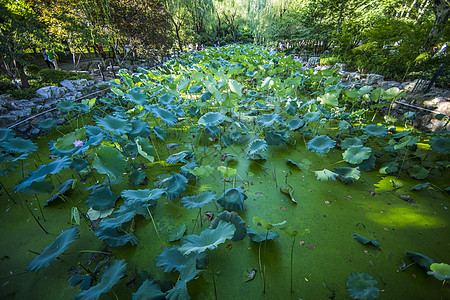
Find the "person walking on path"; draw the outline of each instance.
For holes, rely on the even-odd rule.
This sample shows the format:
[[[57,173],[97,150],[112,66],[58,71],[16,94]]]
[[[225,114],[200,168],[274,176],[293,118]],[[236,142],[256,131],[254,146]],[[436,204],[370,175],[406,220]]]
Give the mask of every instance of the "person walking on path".
[[[46,51],[46,53],[48,57],[48,58],[53,64],[55,69],[59,69],[57,64],[56,55],[55,56],[54,52],[50,49]]]
[[[50,60],[47,54],[46,49],[43,49],[41,53],[42,53],[43,57],[43,58],[49,69],[54,69],[55,67],[51,61]]]

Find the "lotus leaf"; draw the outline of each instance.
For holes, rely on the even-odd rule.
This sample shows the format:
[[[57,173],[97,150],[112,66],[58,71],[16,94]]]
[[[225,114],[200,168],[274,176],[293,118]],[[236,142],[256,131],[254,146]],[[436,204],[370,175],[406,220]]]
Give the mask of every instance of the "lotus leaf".
[[[233,79],[230,79],[228,83],[231,91],[234,93],[239,94],[237,95],[242,96],[242,90],[244,86],[239,82]]]
[[[30,186],[23,189],[22,192],[26,193],[27,194],[44,193],[51,194],[55,187],[53,183],[50,181],[43,181],[41,182],[33,182]]]
[[[386,175],[387,174],[391,174],[397,172],[399,165],[400,164],[394,161],[392,162],[388,162],[383,164],[379,170],[379,173],[382,174]]]
[[[330,149],[335,147],[336,143],[336,141],[332,140],[332,139],[325,135],[319,135],[321,136],[317,136],[308,142],[307,147],[311,152],[322,153],[327,153],[331,150]]]
[[[383,91],[382,97],[383,95],[383,100],[389,101],[393,101],[401,97],[405,94],[405,91],[401,91],[398,87],[392,87],[387,90]]]
[[[12,129],[8,128],[0,128],[0,142],[7,140],[8,140],[13,137],[14,137],[15,133]]]
[[[450,152],[450,137],[442,136],[443,135],[438,135],[432,137],[429,142],[431,149],[435,152],[439,154],[449,154]]]
[[[285,141],[283,135],[279,133],[277,133],[273,131],[266,131],[265,134],[265,141],[266,141],[268,145],[276,146],[280,145]]]
[[[41,165],[37,171],[30,172],[27,179],[18,185],[13,188],[15,191],[19,191],[29,186],[34,182],[38,182],[43,181],[48,174],[58,174],[61,170],[70,166],[71,161],[69,157],[65,157],[63,158],[59,158],[49,164],[45,165]]]
[[[102,146],[95,152],[95,159],[93,163],[93,167],[97,170],[98,173],[107,175],[113,179],[118,179],[122,178],[122,174],[124,171],[126,166],[126,162],[124,156],[120,152],[120,151],[114,148],[107,146]]]
[[[239,140],[242,136],[242,133],[238,131],[235,131],[231,133],[230,137],[233,142],[235,142]]]
[[[348,130],[353,126],[350,123],[344,120],[341,120],[338,124],[337,128],[339,129],[337,130],[344,131]]]
[[[247,151],[248,156],[252,157],[253,156],[267,150],[267,144],[265,140],[260,139],[256,139],[251,142],[248,147],[248,153]]]
[[[239,122],[235,122],[235,125],[244,132],[244,133],[249,134],[249,130],[248,129],[243,123]]]
[[[181,199],[181,201],[182,205],[188,209],[198,208],[202,208],[205,204],[212,202],[216,197],[217,196],[215,192],[211,191],[206,191],[202,193],[194,196],[185,197]]]
[[[57,108],[62,112],[69,112],[75,110],[76,106],[76,102],[72,100],[64,99],[63,99],[56,104]]]
[[[86,290],[90,288],[92,281],[92,277],[89,275],[83,276],[77,275],[73,275],[75,276],[70,277],[68,281],[68,284],[72,286],[74,286],[81,282],[80,286],[80,290]]]
[[[335,107],[339,105],[338,98],[339,98],[339,94],[337,93],[327,93],[323,95],[316,98],[320,101],[320,104],[326,107]]]
[[[257,120],[257,122],[260,126],[267,127],[268,127],[272,126],[275,122],[280,122],[279,117],[280,117],[279,115],[275,113],[270,113],[272,114],[264,114],[260,116]]]
[[[311,123],[320,119],[321,113],[318,111],[314,111],[316,112],[310,112],[306,113],[303,117],[303,120],[309,123]]]
[[[75,296],[75,300],[95,299],[99,299],[101,294],[109,292],[114,285],[125,275],[126,267],[126,262],[123,258],[123,260],[114,260],[106,267],[101,279],[101,282],[87,290],[83,291],[79,294]]]
[[[215,169],[212,167],[208,165],[204,166],[202,166],[194,168],[193,170],[189,169],[187,169],[190,173],[196,176],[203,177],[207,177],[211,175],[214,171]]]
[[[260,243],[267,240],[274,240],[274,239],[279,237],[278,233],[271,231],[264,232],[262,233],[258,233],[250,227],[247,227],[247,233],[250,237],[252,241],[259,243]]]
[[[193,252],[198,253],[204,252],[208,249],[213,250],[227,239],[231,239],[233,236],[236,229],[234,225],[230,223],[224,221],[220,221],[216,229],[206,229],[201,232],[200,235],[189,235],[182,238],[181,243],[182,246],[178,249],[183,255],[187,255]]]
[[[147,123],[139,119],[133,119],[131,122],[132,126],[132,130],[128,133],[128,136],[130,140],[134,140],[138,137],[142,137],[145,138],[150,135],[152,131],[150,127],[149,127]]]
[[[136,292],[132,294],[132,300],[161,300],[165,299],[165,293],[162,292],[160,287],[155,281],[151,281],[147,279],[142,284]]]
[[[173,246],[170,248],[162,248],[162,254],[155,256],[156,266],[161,267],[163,271],[167,273],[175,270],[181,273],[187,266],[189,261],[192,260],[196,261],[198,254],[196,253],[192,253],[188,255],[184,255],[180,250],[180,246]]]
[[[125,223],[133,219],[137,212],[133,211],[127,211],[129,212],[119,213],[115,213],[113,217],[111,218],[105,219],[100,222],[99,225],[102,228],[116,228],[120,227]]]
[[[170,155],[171,156],[167,157],[166,162],[169,164],[176,164],[181,162],[183,163],[187,163],[188,161],[186,160],[192,157],[194,153],[190,151],[183,151],[178,153]]]
[[[74,142],[77,141],[83,140],[87,138],[87,136],[85,132],[87,128],[81,128],[77,129],[73,132],[69,133],[58,139],[54,145],[56,149],[60,150],[63,149],[65,150],[74,148]]]
[[[360,273],[354,272],[349,276],[347,280],[348,294],[352,299],[369,300],[375,299],[379,297],[381,291],[377,287],[377,281],[372,277],[366,273]]]
[[[305,125],[305,123],[303,119],[293,119],[288,122],[287,126],[289,130],[297,130],[301,128]]]
[[[350,146],[342,155],[344,160],[349,163],[354,164],[359,164],[363,162],[365,160],[369,158],[372,152],[372,149],[368,147],[358,146]]]
[[[56,238],[54,242],[49,245],[49,246],[42,250],[41,254],[33,259],[30,264],[26,268],[27,272],[33,271],[37,271],[46,267],[55,262],[58,256],[68,249],[68,245],[78,238],[79,234],[79,230],[75,227],[73,227],[63,232]]]
[[[127,120],[118,117],[114,117],[110,115],[107,115],[103,118],[101,118],[97,119],[97,125],[100,126],[114,134],[120,136],[129,132],[132,130],[132,124]]]
[[[26,140],[19,137],[12,137],[14,138],[9,138],[1,142],[0,143],[0,147],[1,147],[6,151],[10,151],[14,153],[28,153],[36,151],[38,148],[37,144],[34,143],[30,140]]]
[[[353,233],[354,237],[354,239],[360,243],[365,245],[367,244],[371,244],[376,247],[379,247],[380,245],[379,241],[375,240],[372,240],[368,238],[362,236],[355,233]]]
[[[385,126],[381,125],[369,124],[371,125],[367,125],[363,126],[363,131],[366,135],[371,136],[377,137],[379,138],[383,137],[387,135],[389,131],[388,130]]]
[[[334,181],[340,175],[327,169],[323,169],[322,171],[314,171],[317,180],[325,182],[326,181]]]
[[[420,253],[408,252],[406,252],[407,256],[416,263],[420,266],[430,270],[430,266],[434,263],[434,260]]]
[[[341,143],[341,147],[343,150],[347,150],[349,147],[354,146],[363,146],[364,144],[364,142],[358,138],[356,137],[352,138],[348,138],[344,139]]]
[[[165,130],[158,126],[154,126],[152,129],[157,138],[158,138],[163,141],[164,141],[168,134],[167,133]]]
[[[187,182],[188,182],[187,178],[180,174],[174,173],[172,173],[172,176],[163,180],[159,183],[159,187],[164,189],[166,197],[170,200],[174,199],[180,196],[185,190],[187,186]]]
[[[180,167],[180,171],[179,173],[187,178],[188,180],[191,179],[195,178],[196,175],[192,174],[194,173],[190,173],[196,168],[199,167],[199,164],[195,161],[193,157],[192,156],[191,161]]]
[[[408,172],[410,176],[416,179],[424,179],[429,176],[429,171],[426,169],[418,165],[414,165],[410,168],[408,168]]]
[[[48,131],[52,130],[56,128],[58,124],[58,119],[48,118],[40,121],[39,120],[38,127],[41,130]]]
[[[338,177],[343,183],[347,184],[350,184],[356,181],[360,178],[360,172],[359,168],[340,167],[338,168],[334,168],[334,172],[340,175]]]
[[[445,263],[434,263],[430,265],[430,267],[431,271],[426,272],[430,275],[432,275],[437,279],[441,281],[446,281],[444,280],[450,279],[450,265],[449,265]]]
[[[84,159],[75,157],[74,159],[73,157],[71,164],[70,163],[70,168],[73,170],[80,171],[88,167],[88,162]]]
[[[162,106],[166,106],[172,103],[176,100],[176,96],[172,94],[166,93],[165,93],[158,97],[158,104]]]
[[[232,210],[235,211],[244,209],[244,201],[248,198],[246,194],[241,191],[242,190],[237,188],[234,188],[230,189],[226,189],[224,193],[222,195],[217,201],[220,205],[226,209]]]
[[[220,166],[216,168],[218,169],[216,170],[220,171],[225,178],[228,178],[236,174],[237,173],[236,169],[230,167]]]
[[[113,207],[114,207],[115,202],[118,198],[118,196],[113,193],[110,189],[109,186],[101,186],[101,187],[94,189],[90,195],[88,197],[86,201],[86,205],[90,208],[92,208],[100,211],[109,209]]]
[[[58,191],[48,200],[47,201],[43,206],[47,206],[52,202],[62,195],[70,189],[73,189],[75,181],[74,179],[69,179],[63,183],[58,187]]]
[[[225,121],[225,116],[217,112],[208,112],[199,119],[197,123],[202,126],[207,127],[217,126],[218,125]]]
[[[95,232],[96,236],[101,240],[106,242],[109,246],[113,247],[117,247],[122,246],[129,242],[133,246],[137,244],[137,239],[132,233],[128,233],[122,230],[112,227],[106,227],[103,229],[97,229]]]
[[[143,189],[141,190],[123,190],[121,193],[121,197],[128,200],[133,201],[138,201],[147,202],[154,201],[158,199],[163,195],[164,191],[163,189]]]
[[[231,212],[225,211],[221,213],[210,223],[210,228],[216,228],[221,220],[231,223],[235,226],[236,230],[231,240],[234,241],[238,241],[242,240],[245,236],[247,232],[247,229],[245,221],[239,216],[237,212]]]
[[[286,222],[287,221],[283,221],[279,223],[273,224],[267,221],[260,218],[261,217],[254,216],[252,220],[253,222],[254,223],[258,225],[256,226],[261,226],[267,230],[270,230],[276,227],[278,227],[283,226]]]
[[[166,299],[169,300],[189,300],[191,299],[188,293],[186,285],[187,281],[179,279],[173,288],[166,292]]]
[[[170,242],[174,242],[178,240],[183,236],[186,231],[187,226],[183,224],[179,224],[177,225],[169,231],[168,238],[168,239]]]
[[[373,185],[376,187],[375,190],[376,192],[380,192],[391,191],[394,189],[402,187],[403,185],[402,181],[398,180],[396,177],[392,176],[386,176],[377,183]]]
[[[414,190],[418,191],[422,189],[423,188],[428,188],[430,185],[430,183],[428,182],[422,184],[418,184],[410,188],[412,189],[409,190]]]
[[[158,106],[154,106],[152,109],[152,112],[155,116],[160,117],[163,122],[171,126],[176,124],[178,121],[178,120],[177,116],[168,110],[164,108],[162,108]]]
[[[149,100],[148,96],[143,92],[139,86],[135,86],[134,88],[130,89],[129,89],[127,94],[125,94],[125,98],[129,100],[133,103],[137,105],[141,105],[142,106],[146,104]]]
[[[145,158],[152,163],[154,162],[154,155],[153,157],[154,151],[154,147],[151,145],[150,144],[149,140],[145,138],[137,137],[135,140],[136,145],[137,147],[137,151]]]

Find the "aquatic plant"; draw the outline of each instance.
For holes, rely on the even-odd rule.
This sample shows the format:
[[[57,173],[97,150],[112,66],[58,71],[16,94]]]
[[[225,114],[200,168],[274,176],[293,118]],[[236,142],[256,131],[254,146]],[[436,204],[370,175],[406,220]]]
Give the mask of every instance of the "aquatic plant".
[[[165,297],[165,293],[162,292],[160,287],[154,280],[150,280],[146,279],[142,284],[136,292],[132,294],[132,299],[135,300],[146,299],[148,298],[154,300],[163,300]]]
[[[217,199],[217,203],[219,203],[223,208],[236,211],[244,209],[244,201],[249,197],[243,192],[237,188],[234,188],[230,189],[226,189],[222,195],[222,196]]]
[[[332,140],[332,139],[325,135],[321,135],[315,137],[311,140],[308,142],[307,147],[311,152],[322,153],[327,153],[331,150],[330,149],[335,147],[336,143],[336,141]]]
[[[353,233],[354,239],[360,243],[365,245],[370,244],[371,244],[376,247],[379,247],[380,245],[379,241],[375,240],[372,240],[368,238],[362,236],[355,233]]]
[[[344,160],[349,163],[354,164],[359,164],[363,162],[365,160],[369,158],[372,152],[372,149],[368,147],[358,146],[351,146],[346,149],[346,150],[342,155]]]
[[[233,236],[231,240],[234,241],[238,241],[242,240],[245,236],[247,232],[247,227],[245,221],[239,216],[237,212],[231,211],[233,212],[223,211],[223,212],[219,214],[216,218],[214,218],[210,225],[210,228],[216,229],[218,225],[221,220],[227,222],[232,223],[235,227],[236,229]]]
[[[372,277],[366,273],[360,273],[354,272],[349,276],[347,280],[348,294],[352,299],[369,300],[378,298],[380,294],[380,290],[377,287],[377,281]]]

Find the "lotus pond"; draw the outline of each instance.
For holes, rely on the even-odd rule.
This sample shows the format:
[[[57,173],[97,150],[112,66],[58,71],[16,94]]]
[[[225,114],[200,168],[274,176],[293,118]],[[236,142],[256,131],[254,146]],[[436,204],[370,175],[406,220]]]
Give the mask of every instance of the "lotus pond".
[[[396,88],[385,90],[368,86],[349,87],[344,85],[337,70],[303,70],[300,62],[256,46],[234,45],[187,54],[160,67],[134,74],[120,73],[120,79],[110,81],[111,91],[104,97],[77,102],[62,100],[58,105],[68,122],[60,127],[53,119],[40,120],[39,127],[49,133],[33,141],[23,140],[8,129],[0,129],[1,165],[1,271],[0,294],[2,299],[249,299],[443,299],[450,296],[448,282],[450,240],[448,198],[450,138],[448,132],[421,133],[408,126],[409,113],[401,120],[380,116],[377,111],[405,95]]]

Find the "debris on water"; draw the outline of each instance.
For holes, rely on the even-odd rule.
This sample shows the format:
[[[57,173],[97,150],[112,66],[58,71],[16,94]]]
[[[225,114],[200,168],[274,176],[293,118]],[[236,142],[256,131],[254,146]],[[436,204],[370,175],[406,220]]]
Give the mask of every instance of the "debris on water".
[[[166,148],[170,150],[176,149],[177,148],[181,146],[180,144],[174,143],[168,143],[170,144],[166,144]]]
[[[226,246],[227,249],[231,250],[232,248],[232,244],[230,243],[229,242]]]
[[[257,270],[256,268],[252,268],[246,275],[246,279],[245,282],[247,282],[251,281],[255,278]]]
[[[285,210],[287,209],[283,206],[282,208],[281,206],[281,210],[287,211]]]
[[[416,202],[413,198],[407,195],[401,194],[397,194],[398,197],[403,200],[407,202],[416,207],[417,207]]]
[[[214,213],[211,211],[206,211],[204,214],[208,217],[207,220],[207,221],[211,222],[214,217]]]

